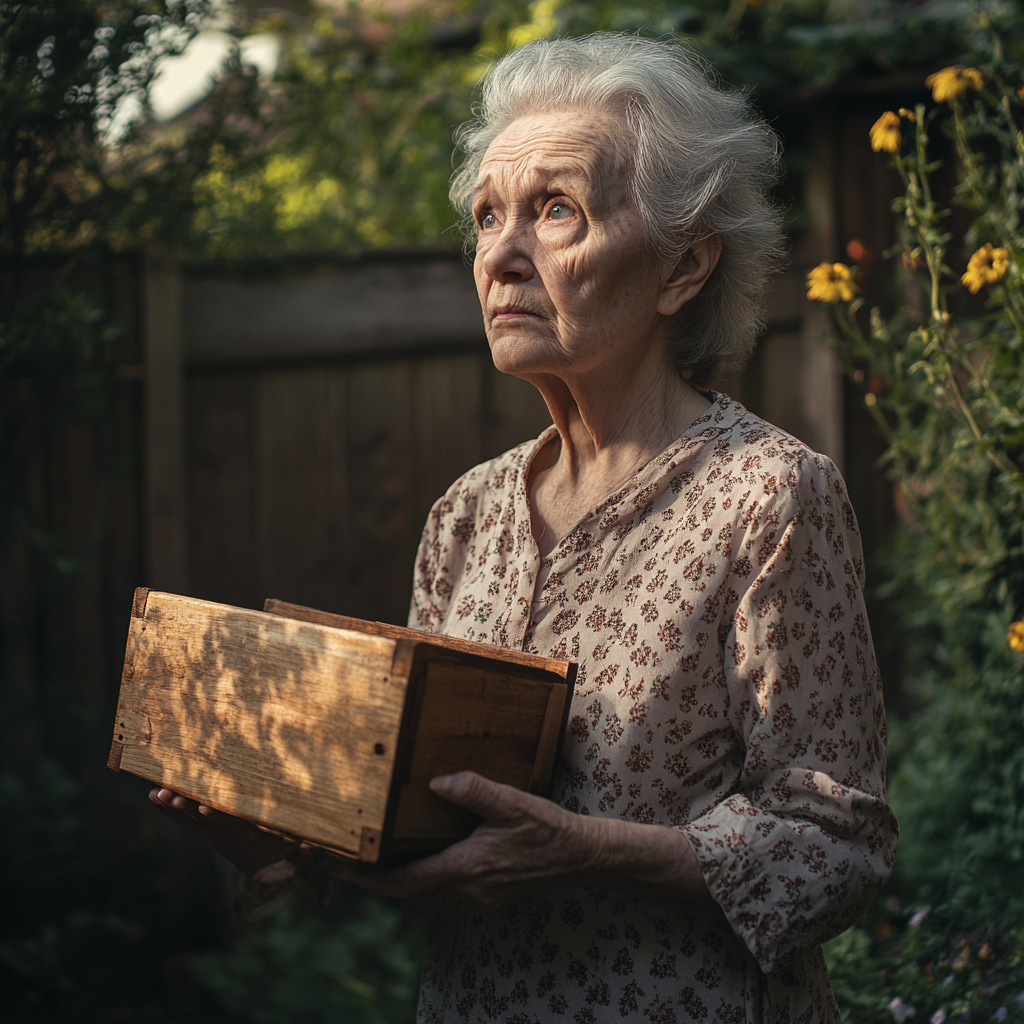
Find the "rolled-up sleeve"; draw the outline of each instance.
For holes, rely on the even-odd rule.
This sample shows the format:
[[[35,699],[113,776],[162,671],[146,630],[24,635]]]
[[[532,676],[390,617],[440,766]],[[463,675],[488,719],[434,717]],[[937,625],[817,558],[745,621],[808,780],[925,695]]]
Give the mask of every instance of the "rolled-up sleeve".
[[[756,566],[736,594],[731,619],[723,624],[725,683],[728,688],[732,723],[745,748],[739,790],[682,828],[696,853],[709,890],[765,973],[792,954],[838,934],[856,920],[893,867],[899,827],[885,799],[885,727],[881,688],[864,605],[862,555],[855,519],[840,475],[826,459],[805,463],[741,539],[734,554],[738,564]]]

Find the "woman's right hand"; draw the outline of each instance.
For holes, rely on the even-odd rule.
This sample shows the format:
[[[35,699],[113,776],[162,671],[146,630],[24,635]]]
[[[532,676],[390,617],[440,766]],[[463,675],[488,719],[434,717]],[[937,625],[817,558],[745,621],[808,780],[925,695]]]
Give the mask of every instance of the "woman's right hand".
[[[156,787],[149,792],[149,799],[164,814],[201,835],[222,855],[245,871],[254,872],[283,859],[311,853],[313,849],[297,842],[265,831],[248,821],[213,809],[189,799],[166,788]]]

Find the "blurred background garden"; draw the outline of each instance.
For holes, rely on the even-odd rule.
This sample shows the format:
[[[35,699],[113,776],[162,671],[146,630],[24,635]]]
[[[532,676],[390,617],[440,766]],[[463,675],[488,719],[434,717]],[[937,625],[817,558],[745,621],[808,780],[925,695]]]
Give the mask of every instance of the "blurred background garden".
[[[447,194],[454,127],[466,118],[487,59],[534,38],[607,29],[678,35],[702,52],[726,82],[750,90],[785,142],[790,266],[780,277],[757,356],[722,389],[836,460],[848,481],[866,544],[872,626],[883,669],[890,722],[890,796],[903,828],[897,871],[862,920],[825,950],[846,1021],[1024,1021],[1024,10],[1018,0],[696,0],[688,4],[639,0],[366,0],[0,0],[0,874],[8,886],[0,923],[0,1020],[15,1022],[412,1022],[418,978],[419,922],[409,908],[354,892],[338,892],[327,909],[284,906],[252,923],[236,915],[224,865],[149,807],[144,782],[105,769],[133,588],[144,585],[256,608],[269,596],[365,618],[403,623],[419,529],[432,500],[465,468],[539,432],[547,414],[530,387],[493,371]]]

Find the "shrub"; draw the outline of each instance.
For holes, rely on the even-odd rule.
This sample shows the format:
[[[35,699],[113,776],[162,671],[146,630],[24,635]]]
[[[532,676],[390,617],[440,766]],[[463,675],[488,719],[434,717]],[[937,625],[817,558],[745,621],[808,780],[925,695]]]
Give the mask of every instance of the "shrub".
[[[1022,38],[1015,10],[1005,6],[1003,23],[990,11],[978,10],[970,57],[927,78],[935,103],[884,113],[871,131],[872,148],[889,153],[906,189],[893,205],[901,219],[900,278],[903,302],[892,317],[872,308],[865,328],[855,268],[823,263],[809,275],[809,295],[830,304],[836,343],[858,378],[870,382],[864,400],[887,442],[886,465],[896,485],[903,519],[886,557],[885,593],[900,618],[906,640],[903,685],[919,706],[910,722],[895,723],[890,794],[903,830],[896,876],[861,927],[835,940],[827,950],[839,999],[853,1022],[918,1017],[1024,1021],[1024,625],[1024,242],[1024,93],[1019,52],[1005,42]],[[954,203],[966,211],[965,260],[957,260],[950,218],[934,192],[936,128],[947,136],[955,156]]]

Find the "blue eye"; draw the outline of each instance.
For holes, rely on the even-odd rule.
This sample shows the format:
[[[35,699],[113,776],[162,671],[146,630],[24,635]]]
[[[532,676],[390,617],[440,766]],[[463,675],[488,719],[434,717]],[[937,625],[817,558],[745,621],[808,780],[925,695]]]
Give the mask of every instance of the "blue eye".
[[[493,228],[496,224],[496,219],[493,213],[485,213],[480,220],[481,228],[486,229]]]
[[[550,209],[549,214],[551,219],[556,220],[570,218],[573,214],[573,210],[565,204],[561,203],[554,203]]]

